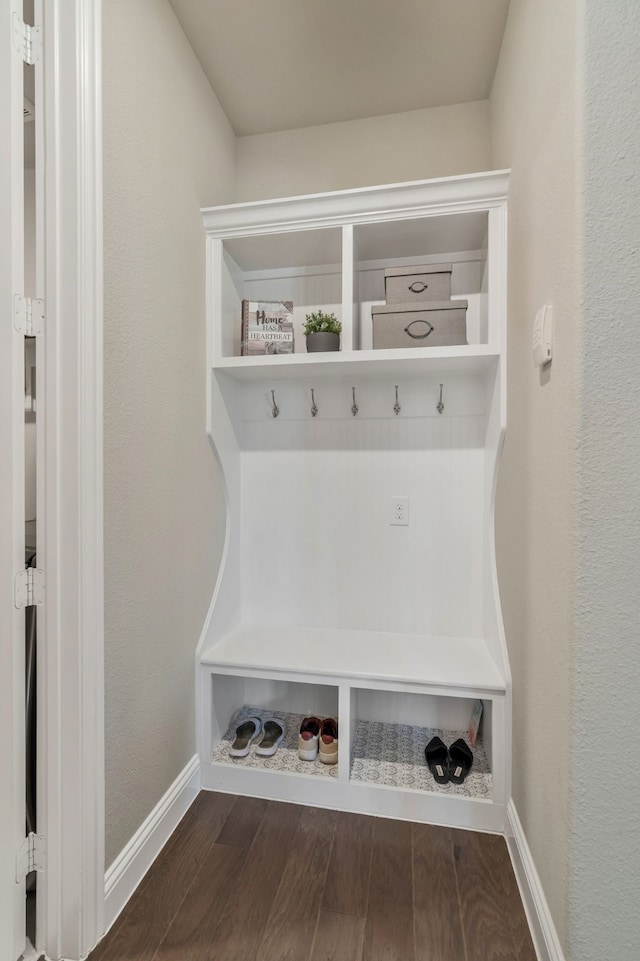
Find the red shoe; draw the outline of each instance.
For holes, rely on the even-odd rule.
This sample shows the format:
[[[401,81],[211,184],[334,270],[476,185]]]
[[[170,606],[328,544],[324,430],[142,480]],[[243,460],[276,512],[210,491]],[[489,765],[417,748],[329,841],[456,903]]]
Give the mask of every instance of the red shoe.
[[[298,756],[301,760],[312,761],[317,759],[321,724],[321,720],[317,717],[312,716],[303,719],[300,728],[298,742]]]
[[[325,764],[336,764],[338,760],[338,725],[336,720],[332,718],[326,718],[321,722],[319,749],[319,757],[321,762]]]

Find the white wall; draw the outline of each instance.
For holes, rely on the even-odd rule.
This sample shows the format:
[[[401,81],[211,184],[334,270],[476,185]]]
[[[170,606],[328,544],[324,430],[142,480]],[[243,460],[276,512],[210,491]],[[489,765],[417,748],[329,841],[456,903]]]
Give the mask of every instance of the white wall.
[[[640,551],[640,357],[637,322],[640,299],[640,128],[638,105],[640,90],[640,6],[632,0],[584,0],[584,103],[582,175],[584,218],[584,334],[580,353],[583,370],[582,409],[577,438],[580,485],[577,507],[579,525],[576,630],[576,690],[574,702],[574,795],[571,828],[573,886],[569,958],[576,961],[635,961],[640,953],[640,842],[639,821],[640,771],[636,758],[637,721],[640,714]]]
[[[457,105],[420,110],[267,134],[240,137],[237,141],[237,201],[244,201],[431,178],[486,170],[490,168],[490,151],[487,100]]]
[[[500,589],[513,679],[513,796],[562,943],[566,947],[569,939],[570,819],[574,655],[576,446],[580,377],[580,327],[578,171],[578,111],[577,4],[547,0],[512,0],[501,54],[490,100],[493,167],[512,167],[509,203],[508,362],[508,427],[497,498],[497,545]],[[545,303],[553,305],[555,324],[554,359],[550,371],[541,375],[532,363],[531,338],[535,311]]]
[[[199,207],[233,200],[235,143],[234,135],[166,0],[110,0],[104,3],[105,355],[105,443],[106,863],[113,860],[195,752],[194,719],[194,652],[212,594],[224,537],[225,510],[221,485],[205,432],[204,238]]]

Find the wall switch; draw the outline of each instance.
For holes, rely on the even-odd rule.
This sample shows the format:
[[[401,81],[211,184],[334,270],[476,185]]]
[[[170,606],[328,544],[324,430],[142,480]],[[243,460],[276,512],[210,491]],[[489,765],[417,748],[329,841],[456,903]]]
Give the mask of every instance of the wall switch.
[[[390,524],[394,526],[409,526],[409,498],[405,496],[391,496],[391,503]]]
[[[533,352],[534,364],[539,367],[544,366],[552,361],[553,353],[553,311],[551,305],[545,305],[537,312],[534,324],[533,337]]]

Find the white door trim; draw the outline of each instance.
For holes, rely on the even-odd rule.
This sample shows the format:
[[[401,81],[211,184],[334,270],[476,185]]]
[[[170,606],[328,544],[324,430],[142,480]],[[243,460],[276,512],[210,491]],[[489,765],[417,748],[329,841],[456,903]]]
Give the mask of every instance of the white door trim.
[[[25,638],[25,611],[14,606],[14,578],[24,567],[25,468],[24,419],[24,335],[14,327],[14,295],[24,293],[24,195],[22,106],[23,92],[23,60],[14,43],[14,25],[22,13],[22,2],[12,0],[2,5],[0,32],[0,300],[0,315],[0,766],[3,782],[0,792],[0,961],[15,961],[25,947],[25,882],[16,883],[16,857],[25,837],[25,673],[24,660]]]
[[[101,47],[101,4],[90,0],[36,0],[36,21],[43,24],[44,178],[44,254],[45,332],[42,341],[42,383],[38,404],[38,512],[38,563],[46,572],[46,602],[38,617],[39,676],[38,705],[38,830],[47,840],[47,869],[38,879],[37,947],[51,958],[79,959],[85,957],[102,933],[104,913],[104,734],[102,454],[102,240]]]

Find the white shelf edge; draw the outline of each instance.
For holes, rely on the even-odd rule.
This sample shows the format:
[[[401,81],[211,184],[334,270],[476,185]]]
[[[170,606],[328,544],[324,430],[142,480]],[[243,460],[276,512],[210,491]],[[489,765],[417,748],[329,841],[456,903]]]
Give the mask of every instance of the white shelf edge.
[[[265,770],[243,766],[240,758],[238,763],[224,762],[210,758],[206,763],[211,770],[240,771],[260,777],[265,773],[276,777],[291,778],[314,784],[345,785],[352,786],[359,790],[366,790],[373,789],[395,793],[399,791],[423,798],[439,798],[458,803],[470,802],[491,807],[495,803],[491,797],[479,797],[471,795],[453,794],[435,789],[426,790],[400,785],[381,784],[373,781],[356,780],[350,777],[347,781],[343,781],[338,777],[332,777],[324,775],[314,775],[285,770]]]
[[[426,635],[398,634],[361,630],[317,629],[241,624],[201,654],[200,665],[209,672],[263,678],[287,677],[293,680],[315,678],[317,683],[336,684],[345,683],[353,687],[376,689],[376,685],[384,685],[386,690],[406,691],[410,689],[442,695],[470,697],[487,697],[504,696],[507,685],[482,638],[437,638]],[[385,642],[398,656],[398,644],[405,640],[413,645],[422,643],[431,647],[430,655],[434,664],[438,647],[470,647],[481,654],[479,675],[444,676],[435,671],[431,675],[421,671],[418,661],[414,672],[349,668],[333,669],[292,659],[290,648],[292,631],[298,639],[306,637],[307,642],[323,640],[323,648],[332,641],[338,644],[343,655],[350,643],[356,644],[359,650],[366,650],[366,644]],[[271,664],[262,663],[258,655],[259,639],[269,636],[271,631],[283,638],[283,648],[278,654],[270,637],[267,646],[271,656]],[[251,651],[246,659],[235,658],[232,653],[238,642],[243,649]]]
[[[309,364],[338,364],[350,362],[367,363],[374,361],[424,359],[440,360],[450,358],[497,357],[497,352],[488,344],[462,344],[457,346],[396,348],[328,351],[316,353],[302,353],[256,356],[231,356],[222,358],[213,368],[218,369],[240,366],[269,367],[293,365],[297,363]]]
[[[258,378],[293,378],[313,373],[322,376],[338,376],[342,373],[356,373],[368,376],[382,375],[400,369],[408,374],[437,369],[450,370],[489,369],[501,356],[490,345],[461,345],[454,349],[447,347],[421,348],[404,348],[377,350],[342,350],[334,353],[312,354],[301,353],[285,355],[250,357],[236,356],[223,358],[213,365],[214,372],[221,372],[239,380],[252,380]]]
[[[479,797],[471,795],[454,794],[450,794],[443,790],[422,790],[415,788],[402,785],[396,785],[382,784],[371,781],[355,780],[350,778],[348,782],[350,786],[352,785],[357,789],[373,789],[391,792],[397,792],[399,791],[416,796],[430,798],[439,798],[458,803],[467,803],[482,804],[492,808],[495,803],[491,797]]]
[[[506,688],[504,684],[496,685],[453,683],[449,682],[412,679],[405,680],[386,677],[362,676],[335,673],[331,674],[297,669],[275,668],[260,668],[222,663],[200,663],[201,669],[213,674],[269,680],[287,680],[296,683],[313,683],[325,686],[333,686],[346,685],[352,689],[383,691],[394,693],[421,694],[441,697],[446,696],[474,699],[492,699],[505,696]]]
[[[333,776],[326,774],[305,774],[300,772],[288,770],[271,769],[265,768],[264,770],[271,774],[298,778],[315,783],[331,783],[338,782],[338,775]],[[222,761],[212,757],[208,762],[212,768],[223,768],[227,770],[241,770],[253,773],[259,776],[263,773],[263,768],[244,766],[240,757],[237,762],[227,761]]]

